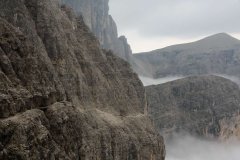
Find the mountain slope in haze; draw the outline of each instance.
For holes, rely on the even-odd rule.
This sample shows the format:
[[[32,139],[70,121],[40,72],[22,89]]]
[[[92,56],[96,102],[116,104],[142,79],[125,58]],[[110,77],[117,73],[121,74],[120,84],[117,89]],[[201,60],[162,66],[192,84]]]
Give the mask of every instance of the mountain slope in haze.
[[[114,54],[128,61],[130,61],[132,54],[131,48],[130,47],[125,36],[122,36],[118,37],[118,33],[116,24],[115,22],[109,13],[109,5],[108,7],[109,0],[61,0],[63,4],[69,5],[71,7],[79,14],[83,16],[84,20],[85,23],[98,39],[103,48],[112,50]]]
[[[234,136],[240,137],[239,117],[240,105],[240,90],[238,86],[231,81],[221,77],[213,76],[193,76],[170,82],[163,84],[150,86],[146,87],[146,90],[150,113],[153,120],[157,128],[164,136],[168,137],[176,133],[186,132],[193,135],[208,138],[220,138],[225,139]]]
[[[218,50],[232,49],[240,46],[240,41],[237,39],[233,37],[228,34],[224,33],[219,33],[214,35],[213,35],[200,40],[195,42],[184,44],[176,45],[160,49],[162,51],[169,51],[167,52],[174,51],[180,51],[182,50],[191,52],[189,51],[191,51],[195,53],[198,52],[207,52],[213,50],[217,51]]]
[[[85,25],[82,18],[75,15],[70,8],[60,5],[58,0],[9,0],[0,2],[0,159],[17,159],[21,160],[34,159],[61,159],[68,160],[76,159],[87,160],[91,159],[128,160],[140,159],[147,160],[164,160],[165,153],[163,139],[155,130],[148,117],[147,106],[144,89],[136,74],[132,72],[128,63],[109,52],[101,49],[99,42]]]
[[[220,74],[233,75],[240,76],[240,41],[236,39],[225,33],[221,33],[203,39],[195,42],[191,43],[176,45],[153,51],[144,53],[134,54],[134,58],[146,65],[149,66],[148,69],[152,76],[156,78],[168,76],[181,75],[185,76],[187,75],[210,74]]]

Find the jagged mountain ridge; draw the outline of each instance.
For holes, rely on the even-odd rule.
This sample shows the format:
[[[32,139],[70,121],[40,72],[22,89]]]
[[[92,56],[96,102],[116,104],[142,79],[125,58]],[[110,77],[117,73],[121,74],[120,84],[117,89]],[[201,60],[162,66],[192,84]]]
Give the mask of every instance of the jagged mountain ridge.
[[[148,66],[148,72],[150,72],[152,76],[156,78],[161,77],[172,75],[188,75],[211,74],[224,74],[228,75],[239,76],[240,64],[240,41],[236,39],[225,33],[220,33],[203,39],[192,43],[182,44],[176,45],[153,51],[139,54],[134,54],[134,58],[147,66]]]
[[[227,139],[235,136],[240,138],[239,129],[240,92],[239,88],[236,84],[229,80],[221,77],[209,75],[199,76],[188,77],[163,84],[150,86],[146,87],[147,97],[151,116],[158,130],[166,137],[170,137],[176,133],[187,133],[196,136],[207,138]]]
[[[118,37],[118,33],[116,24],[115,22],[109,13],[109,5],[108,7],[109,0],[61,0],[63,4],[65,4],[73,8],[78,14],[82,15],[86,24],[89,28],[96,36],[99,40],[103,48],[112,50],[114,54],[130,62],[131,60],[132,53],[130,45],[129,45],[125,36],[122,36]]]
[[[79,15],[82,15],[85,22],[89,28],[99,40],[101,45],[104,49],[111,50],[112,50],[114,54],[122,58],[132,65],[131,66],[135,72],[140,73],[146,76],[150,76],[149,72],[148,71],[148,66],[133,57],[131,47],[128,43],[127,40],[128,39],[124,36],[118,36],[117,26],[114,20],[110,14],[109,16],[109,5],[108,7],[109,0],[61,0],[62,3],[67,5],[74,9]]]
[[[151,124],[146,112],[147,108],[144,89],[137,75],[133,73],[128,64],[108,51],[101,50],[99,42],[90,32],[80,17],[76,17],[70,8],[60,5],[58,0],[13,0],[9,1],[0,1],[0,87],[0,159],[117,159],[158,159],[163,160],[165,155],[163,140],[157,133]]]

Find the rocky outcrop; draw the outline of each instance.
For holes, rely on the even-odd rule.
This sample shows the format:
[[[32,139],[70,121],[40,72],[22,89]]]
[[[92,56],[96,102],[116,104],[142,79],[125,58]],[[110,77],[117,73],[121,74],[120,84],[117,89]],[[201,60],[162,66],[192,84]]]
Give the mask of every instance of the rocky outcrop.
[[[193,77],[189,77],[174,81],[159,85],[146,87],[147,97],[149,105],[149,109],[154,122],[159,131],[167,137],[179,132],[186,132],[196,136],[199,136],[207,138],[229,138],[232,136],[239,136],[239,122],[240,98],[240,89],[236,84],[227,79],[215,76],[195,76]]]
[[[116,55],[130,62],[131,56],[132,56],[132,52],[130,46],[128,45],[126,37],[122,36],[118,37],[118,33],[116,24],[113,19],[109,14],[109,5],[108,7],[109,0],[62,0],[62,3],[71,6],[77,13],[82,15],[86,24],[89,28],[96,36],[99,40],[103,48],[112,50]]]
[[[169,76],[176,76],[180,75],[182,76],[212,74],[222,74],[240,77],[240,41],[224,33],[220,33],[203,39],[195,42],[191,43],[176,45],[144,53],[134,54],[134,59],[136,59],[146,66],[147,73],[151,73],[151,77],[158,78]],[[140,71],[136,70],[138,74],[142,74]]]
[[[111,52],[100,49],[100,44],[85,25],[81,17],[77,17],[68,7],[60,5],[58,0],[13,0],[9,1],[0,1],[0,99],[0,159],[105,159],[120,160],[125,159],[164,160],[164,142],[152,126],[146,112],[147,108],[144,89],[136,74],[132,72],[128,63],[115,56]]]
[[[47,108],[44,112],[38,109],[33,109],[6,119],[0,120],[0,132],[1,144],[0,159],[71,159],[100,159],[104,160],[108,159],[113,160],[132,159],[130,160],[140,159],[152,160],[150,159],[160,160],[164,159],[164,150],[161,137],[157,136],[149,120],[146,116],[140,115],[137,117],[123,117],[117,116],[98,110],[89,110],[82,111],[77,107],[72,106],[72,104],[67,102],[60,102],[47,107]]]

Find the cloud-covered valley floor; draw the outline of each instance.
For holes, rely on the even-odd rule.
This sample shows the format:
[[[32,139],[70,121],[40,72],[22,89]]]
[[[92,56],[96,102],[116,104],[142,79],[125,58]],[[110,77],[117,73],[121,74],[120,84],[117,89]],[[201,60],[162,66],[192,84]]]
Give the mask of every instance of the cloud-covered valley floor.
[[[240,158],[240,142],[234,139],[227,142],[221,142],[206,140],[201,139],[190,136],[183,136],[177,135],[170,141],[172,142],[167,142],[167,153],[166,160],[239,160]]]

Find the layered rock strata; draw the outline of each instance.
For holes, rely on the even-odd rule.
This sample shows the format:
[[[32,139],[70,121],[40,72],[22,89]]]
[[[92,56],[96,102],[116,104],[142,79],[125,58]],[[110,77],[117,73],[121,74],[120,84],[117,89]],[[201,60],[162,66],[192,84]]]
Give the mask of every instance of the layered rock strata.
[[[165,153],[162,137],[155,131],[147,115],[147,107],[144,89],[137,75],[133,73],[128,64],[108,51],[102,50],[98,41],[84,24],[82,18],[76,16],[68,7],[60,5],[58,0],[9,0],[0,2],[0,102],[0,159],[86,159],[133,160],[137,159],[148,160],[163,160]]]

